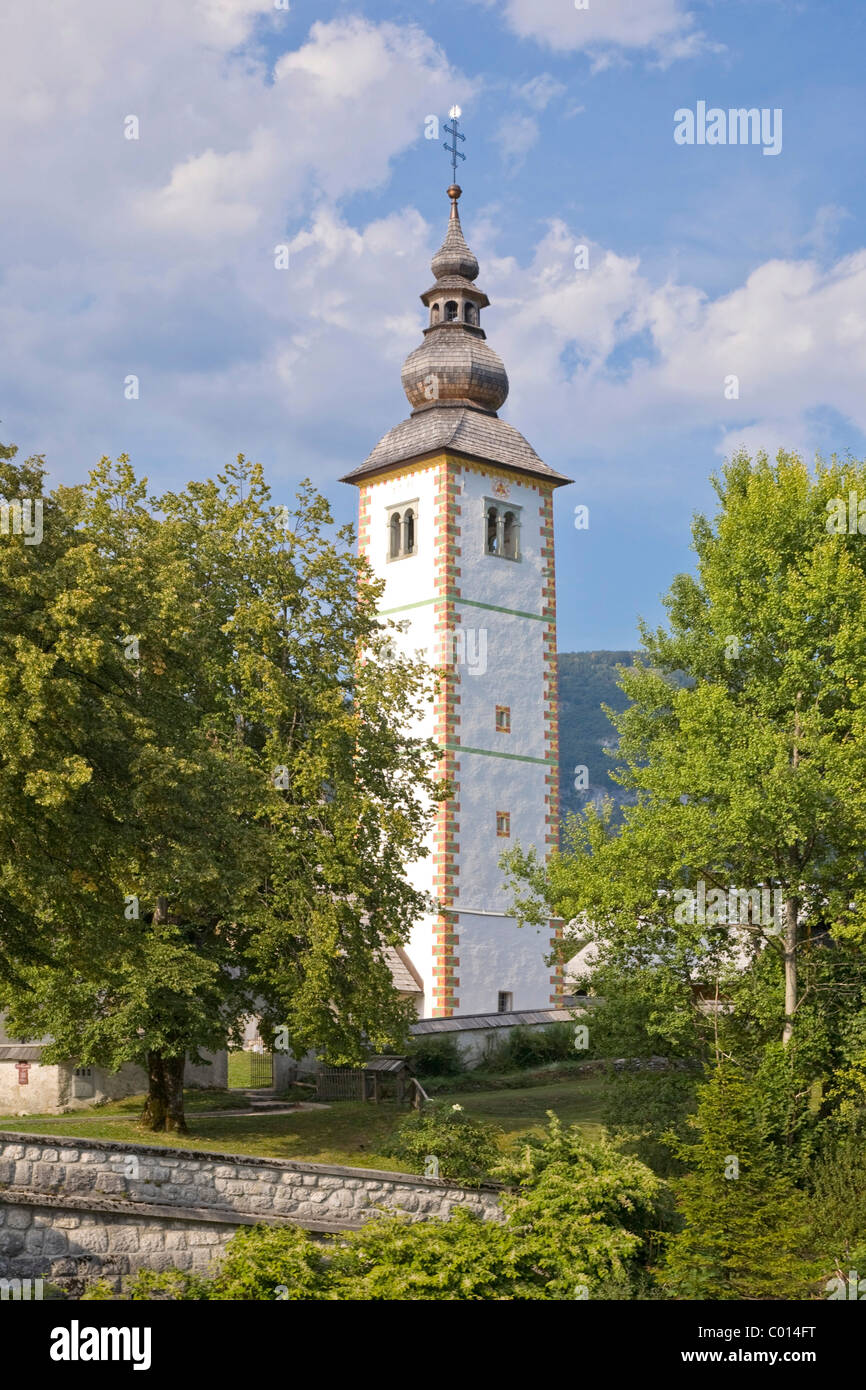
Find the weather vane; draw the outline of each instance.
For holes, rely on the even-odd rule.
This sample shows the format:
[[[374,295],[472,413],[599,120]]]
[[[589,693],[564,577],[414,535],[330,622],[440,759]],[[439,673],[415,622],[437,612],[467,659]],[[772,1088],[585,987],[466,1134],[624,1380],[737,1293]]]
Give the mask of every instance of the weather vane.
[[[462,113],[459,106],[455,105],[450,108],[449,117],[453,122],[453,126],[444,125],[445,132],[452,137],[451,144],[443,141],[443,146],[451,155],[453,173],[452,181],[455,186],[457,182],[457,159],[465,160],[465,156],[457,147],[457,140],[465,141],[465,136],[458,129],[458,122]]]

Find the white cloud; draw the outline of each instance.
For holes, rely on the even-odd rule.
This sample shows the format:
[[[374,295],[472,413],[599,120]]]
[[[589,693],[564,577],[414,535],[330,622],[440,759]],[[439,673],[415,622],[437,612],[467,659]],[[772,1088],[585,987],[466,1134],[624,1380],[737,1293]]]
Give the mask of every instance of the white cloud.
[[[844,258],[825,271],[812,261],[774,260],[759,266],[741,286],[711,301],[697,286],[649,282],[636,258],[627,259],[590,243],[590,270],[574,270],[574,245],[583,240],[555,221],[537,247],[530,267],[495,255],[497,235],[492,223],[482,227],[477,250],[482,264],[481,281],[493,300],[484,325],[507,366],[513,389],[505,412],[554,466],[568,472],[568,457],[593,455],[611,462],[627,450],[681,440],[698,430],[716,433],[720,453],[739,444],[800,447],[810,452],[823,442],[813,416],[828,409],[849,422],[854,443],[866,428],[866,399],[861,388],[866,368],[866,250]],[[739,399],[725,399],[726,378],[739,379]]]
[[[587,8],[578,9],[571,0],[505,0],[504,13],[509,27],[522,38],[532,39],[555,51],[586,51],[593,59],[597,70],[615,61],[615,50],[651,49],[657,62],[663,65],[699,53],[707,44],[705,37],[696,29],[694,20],[682,0],[604,0],[604,4],[592,0]]]
[[[565,85],[547,72],[540,74],[517,87],[515,93],[533,109],[539,112],[544,111],[551,101],[562,95],[567,89]]]
[[[540,133],[539,124],[534,117],[514,113],[510,113],[500,124],[495,135],[503,161],[519,167],[532,147],[537,143]]]
[[[447,200],[432,226],[411,206],[353,227],[339,205],[347,194],[382,183],[394,158],[415,146],[422,156],[424,116],[472,96],[473,86],[421,29],[347,18],[319,24],[269,72],[256,48],[234,51],[256,24],[277,24],[271,4],[200,0],[197,6],[158,0],[147,10],[91,0],[73,13],[36,0],[25,10],[0,12],[8,80],[0,90],[0,178],[7,193],[0,229],[0,318],[8,345],[2,431],[28,451],[45,450],[59,474],[78,477],[103,452],[128,446],[139,465],[201,474],[243,447],[289,477],[311,472],[324,486],[353,465],[408,411],[398,379],[401,360],[420,340],[424,317],[417,294],[429,284],[429,260],[446,227]],[[689,434],[704,430],[725,450],[739,442],[816,443],[814,416],[824,408],[866,432],[866,250],[823,268],[810,259],[770,260],[727,294],[710,300],[699,285],[654,279],[635,259],[590,242],[590,271],[574,270],[574,245],[588,239],[559,221],[550,224],[525,267],[510,256],[509,220],[490,210],[487,218],[467,218],[466,233],[482,264],[480,283],[493,300],[484,325],[513,382],[506,413],[552,465],[568,471],[576,455],[619,488],[619,459],[648,445],[669,444],[673,460],[666,481],[641,477],[639,486],[672,486],[693,461],[676,454]],[[526,108],[502,136],[519,159],[535,138],[536,113],[561,95],[556,80],[543,73],[520,88]],[[826,250],[837,209],[816,218],[815,244]],[[675,5],[647,4],[659,39]],[[123,140],[122,118],[131,111],[141,116],[141,140]],[[141,377],[140,401],[123,400],[123,378],[131,372]],[[290,269],[275,269],[274,246],[289,243]],[[724,378],[740,377],[740,400],[724,400]],[[611,43],[622,5],[604,9]]]
[[[334,395],[326,400],[322,315],[356,314],[356,377],[367,376],[375,394],[382,303],[390,319],[411,316],[429,248],[416,255],[402,296],[393,272],[427,232],[416,213],[393,227],[410,240],[380,253],[389,233],[375,222],[357,236],[362,254],[353,254],[348,228],[326,283],[305,283],[303,247],[296,245],[289,273],[274,270],[274,248],[304,224],[326,244],[324,209],[346,195],[386,181],[392,159],[413,147],[425,158],[424,117],[472,96],[473,85],[454,70],[437,44],[414,25],[375,24],[356,16],[313,25],[307,37],[269,70],[255,42],[237,50],[262,25],[279,27],[281,14],[263,0],[155,0],[148,8],[88,0],[71,11],[35,0],[24,10],[0,12],[0,41],[6,74],[0,93],[0,181],[6,192],[0,230],[0,317],[9,343],[2,430],[29,450],[45,450],[58,473],[79,476],[103,450],[127,445],[159,461],[183,459],[192,467],[255,443],[302,470],[316,461],[315,424],[334,416]],[[378,306],[358,307],[364,275],[377,275]],[[129,372],[141,376],[140,401],[123,400],[122,381]],[[140,139],[125,140],[122,125],[128,113],[140,118]],[[288,379],[305,382],[298,395],[286,389]]]

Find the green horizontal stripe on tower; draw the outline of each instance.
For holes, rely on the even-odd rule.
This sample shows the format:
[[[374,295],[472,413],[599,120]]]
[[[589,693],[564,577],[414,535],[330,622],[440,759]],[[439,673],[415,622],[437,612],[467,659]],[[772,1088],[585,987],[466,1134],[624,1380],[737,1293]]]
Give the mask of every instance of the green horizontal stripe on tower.
[[[432,598],[384,610],[379,610],[383,616],[431,605],[435,603],[448,601],[482,609],[553,624],[555,619],[533,613],[485,603],[449,595],[439,599]]]
[[[554,767],[558,766],[556,760],[538,758],[534,757],[468,747],[464,745],[450,742],[445,742],[444,747],[449,751],[481,755],[508,760],[512,760]]]

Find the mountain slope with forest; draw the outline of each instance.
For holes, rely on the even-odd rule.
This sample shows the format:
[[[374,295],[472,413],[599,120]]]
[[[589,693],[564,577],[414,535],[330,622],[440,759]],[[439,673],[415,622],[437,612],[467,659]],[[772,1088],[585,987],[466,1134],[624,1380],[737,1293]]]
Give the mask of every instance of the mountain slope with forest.
[[[616,748],[616,731],[601,706],[605,704],[618,711],[626,707],[628,700],[617,684],[617,666],[632,666],[637,652],[620,650],[560,653],[558,659],[560,772],[560,818],[563,825],[568,813],[578,811],[591,800],[599,803],[607,795],[621,806],[629,797],[608,775],[617,763],[605,750]],[[576,769],[581,767],[588,769],[588,786],[582,791],[575,787]]]

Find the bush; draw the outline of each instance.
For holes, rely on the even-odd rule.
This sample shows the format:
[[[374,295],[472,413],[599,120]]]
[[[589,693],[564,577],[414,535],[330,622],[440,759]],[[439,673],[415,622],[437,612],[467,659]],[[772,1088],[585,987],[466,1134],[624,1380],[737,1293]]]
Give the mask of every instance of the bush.
[[[134,1275],[123,1279],[121,1291],[116,1291],[108,1280],[101,1279],[91,1282],[81,1296],[83,1301],[194,1301],[207,1300],[214,1296],[212,1281],[201,1275],[173,1268],[159,1272],[147,1269],[139,1269]]]
[[[236,1301],[277,1300],[293,1301],[322,1299],[327,1297],[325,1248],[299,1229],[288,1227],[254,1227],[239,1230],[228,1243],[219,1271],[208,1295],[211,1299]]]
[[[466,1064],[455,1035],[451,1034],[440,1034],[416,1038],[409,1047],[408,1054],[421,1077],[456,1076],[466,1071]]]
[[[866,1188],[863,1176],[866,1171],[866,1129],[859,1127],[843,1137],[826,1144],[810,1175],[810,1224],[817,1249],[841,1270],[866,1264]]]
[[[384,1151],[387,1155],[412,1163],[415,1172],[424,1174],[428,1159],[432,1157],[438,1161],[438,1177],[466,1184],[478,1184],[488,1176],[492,1167],[501,1157],[499,1141],[503,1132],[489,1123],[470,1119],[459,1105],[448,1106],[433,1100],[424,1110],[407,1116],[398,1126]]]
[[[521,1259],[515,1244],[515,1232],[507,1225],[457,1208],[447,1221],[433,1219],[413,1222],[403,1215],[389,1215],[370,1222],[353,1234],[335,1251],[331,1272],[331,1298],[349,1301],[434,1300],[472,1301],[535,1300],[544,1298],[543,1284],[527,1260]]]
[[[480,1068],[486,1071],[503,1071],[529,1069],[558,1061],[585,1061],[591,1054],[589,1050],[577,1050],[575,1046],[575,1024],[564,1021],[536,1029],[521,1025],[511,1028],[504,1037],[493,1037],[489,1039]]]
[[[576,1058],[584,1061],[589,1055],[588,1050],[577,1051],[575,1044],[575,1024],[560,1022],[535,1030],[521,1026],[514,1028],[509,1035],[509,1050],[513,1065],[520,1069],[544,1064],[548,1062]]]
[[[517,1236],[520,1255],[543,1284],[545,1299],[572,1299],[579,1296],[627,1298],[646,1285],[646,1264],[652,1252],[652,1238],[659,1224],[660,1204],[667,1193],[664,1183],[634,1156],[623,1154],[608,1141],[588,1142],[577,1125],[567,1127],[550,1111],[548,1127],[541,1137],[532,1134],[518,1141],[511,1156],[498,1167],[497,1175],[516,1185],[501,1203]]]

